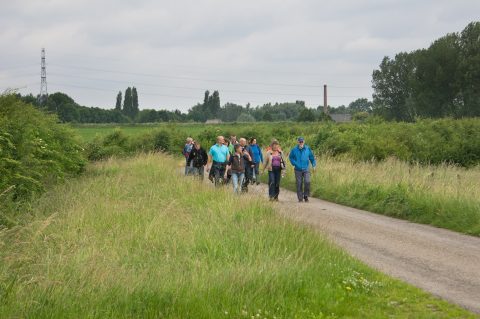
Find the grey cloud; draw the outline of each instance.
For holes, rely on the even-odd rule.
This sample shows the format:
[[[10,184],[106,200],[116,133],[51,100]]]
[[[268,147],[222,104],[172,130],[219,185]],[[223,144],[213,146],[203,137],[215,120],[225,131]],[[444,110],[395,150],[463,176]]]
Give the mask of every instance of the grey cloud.
[[[47,48],[47,77],[50,90],[61,90],[71,95],[81,104],[111,107],[117,91],[131,83],[138,86],[142,107],[162,107],[187,109],[202,99],[202,89],[258,91],[285,93],[298,93],[298,99],[304,98],[310,106],[316,106],[322,102],[321,98],[305,96],[320,93],[314,88],[293,88],[141,76],[75,69],[71,66],[83,66],[91,68],[215,80],[232,80],[268,83],[327,84],[364,87],[357,89],[331,89],[331,105],[346,104],[356,97],[371,97],[370,81],[372,72],[384,56],[428,46],[433,40],[449,32],[460,31],[467,23],[478,18],[480,2],[473,0],[448,1],[378,0],[334,0],[321,1],[309,0],[287,1],[267,0],[222,1],[214,0],[141,1],[89,0],[79,1],[53,0],[45,1],[21,0],[4,3],[0,12],[0,44],[1,48],[0,88],[26,83],[39,82],[39,53],[42,46]],[[296,100],[282,95],[251,95],[221,91],[222,102],[258,102]],[[25,65],[24,69],[2,70],[2,67]],[[77,88],[72,86],[95,87],[105,91],[99,91]],[[182,86],[200,89],[165,88],[160,86]],[[36,93],[38,84],[26,89]],[[185,98],[172,98],[160,94],[183,96]],[[104,81],[83,79],[87,77],[108,80]]]

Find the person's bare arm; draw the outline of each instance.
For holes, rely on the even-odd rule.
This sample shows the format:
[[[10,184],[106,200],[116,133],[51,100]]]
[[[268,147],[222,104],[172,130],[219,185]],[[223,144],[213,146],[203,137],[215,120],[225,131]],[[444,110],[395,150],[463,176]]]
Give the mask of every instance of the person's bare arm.
[[[209,172],[211,167],[212,159],[212,158],[211,154],[208,154],[208,160],[206,166],[206,171]]]

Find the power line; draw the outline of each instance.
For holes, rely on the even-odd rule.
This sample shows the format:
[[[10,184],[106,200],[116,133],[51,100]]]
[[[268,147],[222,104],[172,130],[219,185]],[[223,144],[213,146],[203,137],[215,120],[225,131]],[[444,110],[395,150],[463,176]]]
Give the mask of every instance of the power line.
[[[331,85],[327,85],[331,88],[335,88],[348,89],[359,89],[370,88],[371,90],[371,87],[363,86],[343,86]]]
[[[296,97],[298,99],[305,97],[324,97],[320,94],[295,94],[285,93],[269,92],[249,91],[231,90],[227,90],[219,89],[219,93],[225,92],[245,94],[249,94],[254,95],[254,94],[269,95],[279,95]],[[119,83],[131,85],[131,81],[126,81],[110,80],[79,76],[58,74],[50,72],[49,75],[55,75],[68,77],[85,79],[92,80],[97,80],[115,83]],[[204,91],[207,89],[203,88],[196,87],[174,86],[161,85],[146,83],[140,83],[136,82],[135,85],[140,85],[156,87],[169,88],[181,89],[200,90]],[[357,95],[329,95],[329,97],[338,98],[357,98]],[[85,88],[113,92],[113,90],[108,90],[95,88],[75,85],[76,87],[81,88]],[[156,95],[158,93],[143,93],[141,94]],[[61,85],[66,85],[65,83]],[[161,96],[163,94],[158,94]]]
[[[116,91],[107,89],[97,88],[85,86],[77,85],[66,84],[54,83],[50,81],[50,85],[53,85],[59,87],[65,87],[78,88],[88,90],[92,90],[105,92],[109,92],[115,95]],[[175,95],[157,93],[149,92],[142,92],[141,95],[154,96],[159,96],[172,98],[176,98],[188,100],[201,100],[199,97]],[[257,101],[248,99],[247,101],[239,102],[241,101],[228,100],[227,103],[234,103],[239,104],[248,103],[252,103],[260,105],[263,104],[269,104],[267,103],[274,104],[278,102],[273,102]]]
[[[7,67],[1,67],[0,70],[1,71],[7,70],[18,69],[34,67],[38,67],[38,64],[28,64],[26,65],[19,65]]]
[[[218,83],[229,83],[244,84],[257,85],[272,86],[295,87],[322,88],[323,88],[323,85],[294,84],[280,83],[253,82],[251,81],[227,80],[219,80],[200,78],[195,77],[175,76],[160,75],[156,74],[121,71],[103,69],[86,67],[78,66],[70,66],[58,64],[52,64],[52,66],[63,68],[70,68],[91,71],[111,73],[133,75],[149,77],[165,78],[174,79],[188,80],[209,82]]]
[[[23,73],[25,74],[16,74],[5,76],[9,79],[14,78],[31,77],[37,77],[38,75],[38,73],[32,74],[34,73],[27,73],[29,74]]]
[[[324,95],[318,94],[301,94],[272,92],[250,91],[237,90],[225,89],[218,89],[222,92],[227,92],[245,94],[250,94],[273,95],[298,96],[321,97]],[[72,75],[50,72],[49,75],[55,75],[63,77],[80,78],[80,79],[95,80],[107,82],[127,84],[131,83],[131,81],[126,81],[96,78],[80,76],[76,75]],[[140,85],[156,87],[167,88],[181,89],[198,90],[206,90],[203,86],[203,88],[198,87],[176,86],[163,85],[155,84],[138,82],[134,81],[136,85]]]
[[[35,86],[39,84],[38,82],[34,82],[36,83],[21,84],[17,85],[13,85],[9,87],[6,87],[2,89],[0,89],[0,92],[4,92],[10,90],[14,90],[12,91],[18,90],[22,90],[35,85]]]
[[[109,92],[115,93],[116,91],[108,89],[97,88],[85,86],[75,85],[69,84],[49,83],[53,85],[62,87],[62,86],[66,87],[79,88],[83,89],[100,91]],[[161,96],[178,98],[193,99],[198,99],[198,97],[188,96],[170,95],[166,94],[154,93],[146,92],[142,92],[142,95],[146,95]]]

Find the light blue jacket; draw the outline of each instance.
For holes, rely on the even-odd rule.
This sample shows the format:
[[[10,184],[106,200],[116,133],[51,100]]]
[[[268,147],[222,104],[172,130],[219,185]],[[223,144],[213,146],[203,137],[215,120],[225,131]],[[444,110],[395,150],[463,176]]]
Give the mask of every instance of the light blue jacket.
[[[297,146],[292,149],[289,156],[289,159],[292,165],[297,171],[307,171],[309,167],[309,162],[311,162],[312,167],[316,167],[316,161],[314,157],[313,153],[310,148],[306,145],[301,149]]]

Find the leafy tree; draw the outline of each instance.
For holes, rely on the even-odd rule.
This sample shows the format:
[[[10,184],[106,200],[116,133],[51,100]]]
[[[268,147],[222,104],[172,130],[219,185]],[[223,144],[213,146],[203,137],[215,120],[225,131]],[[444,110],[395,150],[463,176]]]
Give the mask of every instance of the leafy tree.
[[[218,91],[214,91],[212,95],[208,98],[208,100],[206,108],[208,110],[209,118],[217,118],[219,114],[220,110],[220,100],[219,93]]]
[[[255,118],[251,115],[247,113],[243,113],[237,118],[237,122],[255,122]]]
[[[348,108],[344,105],[340,105],[340,106],[333,108],[328,107],[328,113],[331,114],[343,114],[350,113],[350,108]],[[319,106],[317,109],[317,111],[323,112],[323,106]]]
[[[414,61],[415,53],[411,54],[403,52],[396,55],[393,60],[385,56],[380,65],[380,70],[373,71],[373,80],[372,80],[374,91],[373,97],[375,102],[374,105],[378,106],[377,112],[390,120],[412,121],[416,115],[415,110],[407,107],[407,101],[412,95],[412,84],[414,76],[415,63]]]
[[[480,52],[480,22],[472,22],[460,33],[449,34],[433,42],[429,48],[408,53],[398,53],[393,60],[386,56],[380,65],[379,69],[373,72],[372,80],[374,92],[372,106],[374,113],[390,120],[412,121],[417,117],[429,117],[436,118],[449,116],[458,118],[468,116],[480,116]]]
[[[316,120],[315,115],[312,109],[307,108],[303,108],[297,118],[297,121],[302,122],[311,122]]]
[[[232,103],[226,103],[220,110],[218,116],[223,122],[233,122],[237,120],[238,116],[239,116],[246,110],[240,105],[239,105]]]
[[[117,95],[116,101],[115,110],[120,111],[121,111],[122,107],[122,93],[120,90]]]
[[[371,112],[373,103],[369,101],[365,98],[360,98],[350,103],[348,107],[350,112],[350,113],[354,114],[360,112]]]
[[[273,119],[272,114],[268,112],[264,113],[262,120],[268,122],[272,121]]]
[[[459,75],[458,81],[460,88],[460,93],[455,101],[458,108],[459,116],[480,116],[480,31],[480,22],[472,22],[463,30],[459,36],[459,48],[460,62],[457,74]]]
[[[198,104],[189,109],[188,112],[188,118],[196,122],[205,122],[207,119],[207,115],[205,111],[204,110],[204,104]]]
[[[416,110],[416,114],[421,117],[435,117],[456,116],[457,111],[454,102],[455,98],[458,93],[458,86],[455,82],[455,75],[457,71],[459,62],[458,39],[455,34],[450,34],[435,41],[428,49],[419,51],[416,59],[415,80],[412,85],[413,87],[413,94],[412,101]]]
[[[134,117],[138,114],[139,110],[139,108],[138,97],[137,90],[134,86],[132,89],[132,117]]]
[[[362,111],[354,114],[352,118],[354,121],[361,122],[365,121],[369,116],[369,113],[364,111]]]
[[[123,113],[127,116],[131,118],[133,118],[134,111],[133,110],[133,104],[132,91],[131,87],[128,87],[125,92],[124,98],[123,109]]]

